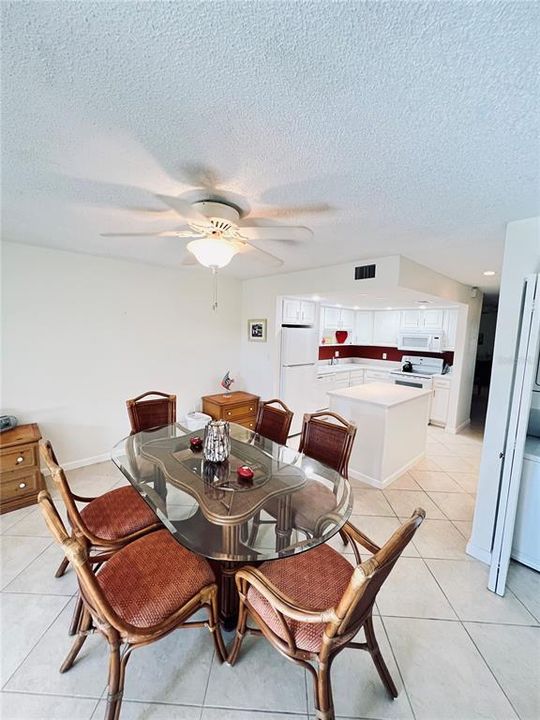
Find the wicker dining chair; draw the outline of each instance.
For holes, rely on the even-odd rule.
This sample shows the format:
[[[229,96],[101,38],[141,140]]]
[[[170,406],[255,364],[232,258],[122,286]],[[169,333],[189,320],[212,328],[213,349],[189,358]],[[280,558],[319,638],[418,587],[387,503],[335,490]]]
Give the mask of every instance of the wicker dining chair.
[[[254,431],[278,444],[282,445],[286,444],[293,416],[293,412],[279,399],[272,399],[261,403],[260,401]],[[277,404],[281,407],[272,407]]]
[[[328,411],[304,415],[299,450],[309,457],[321,462],[348,478],[348,464],[356,432],[356,426],[335,413]],[[330,515],[336,510],[337,502],[336,497],[330,488],[315,480],[307,480],[304,486],[292,495],[291,502],[294,527],[312,535],[316,531],[324,517]],[[254,542],[261,525],[270,522],[261,519],[259,512],[253,519],[249,540],[251,546]],[[270,501],[265,507],[266,512],[276,518],[278,511],[278,503]],[[348,543],[348,536],[340,529],[339,533],[344,543]]]
[[[55,539],[59,542],[76,571],[83,604],[83,611],[77,637],[59,672],[66,672],[72,667],[88,635],[98,631],[109,643],[109,664],[108,691],[105,720],[119,720],[127,662],[133,650],[159,640],[177,628],[208,627],[212,633],[218,658],[223,662],[226,653],[218,622],[217,587],[212,569],[205,559],[191,552],[178,543],[167,530],[162,529],[138,539],[117,552],[96,572],[89,559],[86,546],[78,537],[69,536],[49,493],[41,490],[38,500],[48,526]],[[191,616],[203,607],[208,610],[208,620],[188,621]]]
[[[236,572],[236,579],[240,600],[240,606],[236,637],[228,658],[228,663],[233,665],[237,659],[245,633],[264,635],[272,645],[289,659],[305,667],[314,679],[316,715],[318,720],[335,720],[331,684],[330,667],[337,654],[346,647],[365,650],[370,653],[383,684],[392,698],[397,698],[398,692],[380,651],[374,631],[372,613],[377,594],[398,559],[425,517],[425,511],[419,507],[393,534],[381,548],[351,525],[347,524],[345,529],[353,548],[357,564],[354,568],[342,555],[327,545],[321,545],[309,551],[287,558],[263,563],[258,569],[247,566]],[[374,555],[362,562],[356,542]],[[364,628],[365,642],[354,642],[354,636]],[[249,617],[254,620],[258,628],[247,627]]]
[[[176,396],[167,394],[157,391],[149,391],[137,397],[126,401],[126,405],[131,427],[131,434],[171,424],[176,422]],[[150,396],[158,396],[151,399],[144,399]]]
[[[133,487],[126,486],[115,489],[96,497],[81,496],[72,492],[63,469],[59,466],[56,455],[50,442],[46,441],[40,444],[41,455],[49,470],[52,478],[66,507],[68,519],[72,529],[72,537],[77,537],[85,546],[89,554],[89,562],[100,564],[116,551],[139,537],[162,527],[162,525],[153,511],[144,501]],[[82,609],[80,598],[76,606],[69,634],[75,634]],[[69,558],[66,554],[55,574],[56,577],[62,577],[69,564]],[[86,507],[79,509],[77,503],[84,503]]]

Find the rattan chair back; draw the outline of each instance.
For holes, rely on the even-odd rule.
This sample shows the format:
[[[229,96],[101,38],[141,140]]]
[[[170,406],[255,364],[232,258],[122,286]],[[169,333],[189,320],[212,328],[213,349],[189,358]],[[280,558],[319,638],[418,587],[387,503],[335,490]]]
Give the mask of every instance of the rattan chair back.
[[[326,630],[328,635],[354,635],[370,615],[378,593],[404,550],[412,539],[425,516],[425,511],[419,507],[392,535],[382,547],[369,559],[363,562],[355,568],[350,583],[337,608],[337,616],[342,620]]]
[[[356,432],[356,426],[334,412],[319,412],[304,415],[302,431],[299,446],[299,451],[312,458],[334,469],[342,475],[347,478],[349,460]]]
[[[272,399],[264,402],[260,402],[255,427],[255,432],[279,444],[284,445],[286,444],[293,416],[293,412],[279,399]],[[276,405],[281,407],[272,407]]]
[[[126,405],[131,427],[131,434],[171,424],[176,422],[176,396],[167,394],[157,391],[149,391],[137,397],[126,401]],[[151,399],[144,399],[150,396],[158,396]]]

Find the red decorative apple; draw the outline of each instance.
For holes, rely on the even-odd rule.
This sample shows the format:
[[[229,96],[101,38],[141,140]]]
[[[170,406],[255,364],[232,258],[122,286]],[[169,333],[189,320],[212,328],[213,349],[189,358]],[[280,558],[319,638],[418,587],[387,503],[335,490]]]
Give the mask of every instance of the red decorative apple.
[[[190,446],[192,451],[194,452],[198,452],[202,450],[203,445],[203,441],[201,437],[198,436],[194,436],[190,438]]]

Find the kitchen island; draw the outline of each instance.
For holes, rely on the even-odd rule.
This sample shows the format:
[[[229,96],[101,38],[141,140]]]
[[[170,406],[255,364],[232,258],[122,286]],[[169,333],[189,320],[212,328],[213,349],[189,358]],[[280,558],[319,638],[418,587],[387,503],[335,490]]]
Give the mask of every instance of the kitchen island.
[[[380,488],[386,487],[422,458],[425,453],[431,391],[387,383],[372,383],[353,387],[333,390],[328,393],[330,400],[330,409],[357,425],[357,431],[349,464],[349,476]]]

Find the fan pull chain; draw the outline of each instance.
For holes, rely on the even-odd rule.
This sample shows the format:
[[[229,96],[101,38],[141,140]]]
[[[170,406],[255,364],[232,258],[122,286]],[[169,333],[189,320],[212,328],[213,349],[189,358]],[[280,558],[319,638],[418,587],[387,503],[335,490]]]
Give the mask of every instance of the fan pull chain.
[[[213,276],[213,298],[212,309],[217,312],[218,306],[218,279],[217,272],[218,268],[216,266],[212,266],[211,268]]]

